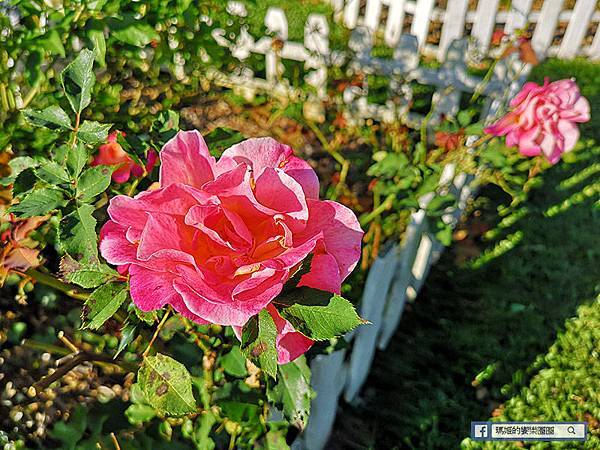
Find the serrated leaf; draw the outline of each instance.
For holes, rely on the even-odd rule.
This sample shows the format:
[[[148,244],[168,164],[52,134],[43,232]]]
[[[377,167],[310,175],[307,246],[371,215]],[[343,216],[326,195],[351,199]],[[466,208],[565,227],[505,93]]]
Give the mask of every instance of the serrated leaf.
[[[136,307],[134,303],[130,303],[128,307],[128,312],[133,312],[138,319],[146,324],[151,325],[155,323],[158,319],[157,312],[155,311],[151,311],[145,312]]]
[[[94,52],[84,48],[79,54],[61,73],[61,79],[62,85],[68,100],[74,112],[78,114],[89,105],[91,98],[91,92],[96,79],[93,70]]]
[[[79,206],[69,214],[63,217],[59,225],[59,238],[60,244],[64,251],[77,260],[83,262],[87,262],[96,261],[98,254],[96,228],[96,220],[93,216],[94,206],[85,204]]]
[[[35,169],[35,173],[37,177],[46,182],[52,184],[62,184],[70,182],[70,178],[68,173],[62,166],[55,162],[46,160],[47,161],[42,162],[39,167]]]
[[[79,178],[77,186],[77,196],[83,201],[87,201],[91,200],[96,196],[105,191],[110,185],[112,173],[115,169],[115,166],[110,166],[100,165],[85,170]]]
[[[234,346],[229,353],[228,353],[221,358],[221,365],[226,373],[232,376],[240,378],[248,376],[248,373],[246,367],[246,358],[243,354],[238,346]]]
[[[102,124],[98,122],[94,121],[84,121],[79,128],[77,132],[78,137],[84,142],[90,145],[94,145],[106,141],[108,137],[108,132],[112,125],[113,124]]]
[[[90,294],[83,307],[82,318],[84,322],[83,328],[89,328],[95,330],[101,327],[109,318],[113,316],[127,297],[127,285],[124,283],[108,283],[98,288]]]
[[[310,377],[311,373],[304,356],[301,357],[287,364],[279,366],[279,380],[276,385],[268,389],[267,394],[269,401],[273,404],[280,406],[285,416],[292,425],[301,430],[305,428],[310,411],[311,398],[313,397],[313,392],[310,387]]]
[[[86,163],[88,158],[88,154],[87,150],[84,145],[80,141],[74,146],[70,146],[66,154],[66,164],[69,171],[71,175],[74,179],[77,179]]]
[[[66,112],[58,105],[52,105],[42,110],[37,110],[27,109],[22,112],[27,121],[34,125],[48,128],[54,130],[70,130],[72,127],[71,122]]]
[[[192,390],[192,382],[191,377],[184,365],[170,357],[159,353],[154,356],[147,356],[138,372],[138,382],[146,396],[148,403],[162,414],[180,416],[197,411],[196,402]]]
[[[324,306],[309,306],[301,304],[295,304],[282,309],[280,312],[283,317],[290,322],[295,329],[311,339],[316,340],[327,340],[344,334],[361,324],[366,323],[358,315],[354,307],[349,301],[338,295],[333,295],[330,300],[328,305]]]
[[[119,277],[119,273],[105,264],[100,264],[98,263],[86,265],[81,265],[68,256],[65,256],[61,261],[61,270],[63,278],[68,282],[72,283],[87,289],[94,288],[113,280]]]
[[[271,316],[265,308],[257,315],[252,317],[243,328],[242,335],[242,351],[247,357],[257,360],[259,367],[271,377],[276,378],[277,372],[277,361],[278,355],[276,347],[276,343],[277,331],[276,326]]]
[[[43,189],[38,189],[28,194],[21,200],[19,204],[13,205],[9,211],[14,213],[21,217],[42,216],[63,205],[64,201],[62,192],[58,190],[50,188],[41,188]]]

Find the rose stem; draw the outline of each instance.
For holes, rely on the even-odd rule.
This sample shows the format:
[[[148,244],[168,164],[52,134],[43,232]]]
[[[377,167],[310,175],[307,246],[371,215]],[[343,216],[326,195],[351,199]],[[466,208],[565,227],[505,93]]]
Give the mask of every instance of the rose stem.
[[[89,296],[89,294],[81,291],[68,284],[61,281],[50,275],[46,274],[34,269],[29,269],[22,274],[42,284],[46,285],[55,289],[73,298],[80,300],[86,300]]]
[[[121,450],[121,448],[114,432],[111,432],[110,435],[116,450]]]
[[[162,328],[166,322],[171,312],[171,311],[170,307],[165,313],[162,318],[155,331],[147,347],[143,353],[141,358],[145,358],[148,354],[154,342],[158,336]]]

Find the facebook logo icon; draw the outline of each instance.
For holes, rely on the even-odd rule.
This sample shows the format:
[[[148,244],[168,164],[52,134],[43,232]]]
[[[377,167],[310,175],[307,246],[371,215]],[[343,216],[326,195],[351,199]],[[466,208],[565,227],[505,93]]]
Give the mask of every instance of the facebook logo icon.
[[[478,441],[488,440],[490,437],[490,422],[471,422],[471,439]]]

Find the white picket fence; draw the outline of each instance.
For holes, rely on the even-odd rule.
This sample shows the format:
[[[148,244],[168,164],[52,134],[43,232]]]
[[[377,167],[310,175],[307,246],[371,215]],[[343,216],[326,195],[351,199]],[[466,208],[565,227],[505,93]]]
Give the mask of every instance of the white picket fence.
[[[491,120],[520,88],[530,68],[515,53],[496,64],[492,78],[486,82],[468,73],[467,62],[479,59],[490,50],[492,32],[500,28],[509,34],[524,27],[533,28],[532,43],[540,59],[547,55],[570,57],[578,54],[600,59],[600,26],[592,42],[584,45],[591,23],[600,22],[595,0],[577,0],[573,10],[563,11],[563,0],[546,0],[539,11],[530,11],[534,0],[513,0],[511,9],[497,13],[499,0],[480,0],[475,10],[468,11],[469,0],[446,0],[446,10],[437,9],[435,0],[329,0],[335,11],[335,20],[353,30],[345,52],[331,52],[329,44],[329,23],[325,17],[315,14],[309,16],[305,26],[303,43],[288,40],[288,24],[284,12],[277,8],[268,9],[264,23],[270,34],[257,39],[244,30],[233,40],[224,29],[212,33],[216,41],[229,49],[242,62],[235,73],[226,74],[213,71],[209,75],[215,83],[235,90],[249,99],[258,93],[266,93],[286,102],[303,102],[305,115],[315,120],[323,119],[322,103],[327,97],[327,73],[330,66],[345,63],[351,72],[389,78],[389,95],[385,104],[369,103],[368,77],[363,77],[362,85],[347,87],[343,94],[346,118],[352,123],[359,123],[368,119],[386,122],[401,121],[414,128],[420,128],[423,118],[409,109],[413,96],[410,82],[435,86],[429,125],[434,127],[442,115],[457,114],[462,95],[479,92],[486,100],[481,116]],[[316,356],[311,363],[313,388],[317,395],[312,402],[308,427],[294,444],[293,449],[321,450],[325,447],[334,422],[339,399],[342,395],[348,403],[355,400],[366,380],[377,348],[384,350],[398,326],[406,302],[415,300],[431,266],[441,254],[442,247],[429,229],[425,208],[435,194],[431,193],[420,199],[420,209],[411,215],[409,224],[401,242],[389,245],[371,267],[359,307],[361,316],[371,322],[347,336],[351,348]],[[471,178],[449,165],[444,168],[437,193],[453,193],[457,199],[456,207],[446,209],[444,221],[455,224],[472,195]],[[284,65],[283,60],[303,61],[306,71],[305,80],[312,90],[309,94],[293,87]],[[265,77],[259,78],[252,69],[242,63],[252,54],[265,55]],[[373,45],[382,37],[385,44],[394,49],[392,58],[373,57]],[[443,21],[439,42],[435,45],[427,43],[432,21]],[[422,66],[422,55],[436,57],[442,64],[437,70]],[[567,20],[568,24],[559,45],[554,43],[557,25]],[[240,2],[230,2],[230,14],[245,15],[245,9]],[[404,29],[405,17],[411,15],[410,29]],[[470,24],[470,36],[465,36],[466,24]]]
[[[466,30],[470,29],[470,36],[477,39],[482,50],[488,50],[494,30],[503,30],[508,34],[525,27],[532,32],[532,45],[538,54],[566,58],[574,57],[579,54],[595,59],[600,59],[600,29],[596,28],[600,19],[600,11],[597,0],[578,0],[572,10],[564,10],[565,0],[545,0],[539,10],[533,10],[534,0],[512,0],[510,10],[499,11],[500,0],[479,0],[475,9],[469,10],[469,0],[447,0],[445,9],[436,7],[436,0],[355,0],[329,0],[335,11],[335,17],[351,30],[361,25],[374,32],[381,31],[386,44],[391,47],[395,46],[403,33],[409,33],[417,38],[422,54],[443,59],[447,49],[453,40],[465,36]],[[438,44],[432,45],[427,42],[433,21],[443,23]],[[566,31],[558,44],[553,43],[560,22],[567,23]],[[592,43],[584,43],[586,36],[595,32]],[[364,16],[360,17],[361,3],[366,3]],[[407,17],[413,17],[408,29],[405,28]],[[385,12],[388,19],[382,21]]]

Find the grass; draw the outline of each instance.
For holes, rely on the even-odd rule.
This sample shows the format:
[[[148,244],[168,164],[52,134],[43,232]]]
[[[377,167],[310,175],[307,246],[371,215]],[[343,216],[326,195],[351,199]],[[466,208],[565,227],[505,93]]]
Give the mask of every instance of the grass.
[[[600,448],[600,429],[598,422],[600,415],[600,359],[598,355],[600,345],[600,296],[592,304],[581,306],[576,317],[567,321],[556,342],[545,356],[538,359],[534,365],[539,371],[532,379],[530,385],[506,403],[501,414],[493,420],[501,421],[586,421],[592,430],[583,448],[592,450]],[[461,447],[465,450],[479,449],[495,450],[515,448],[513,443],[477,443],[466,438]],[[529,447],[538,450],[552,447],[549,443],[540,442]],[[554,443],[553,448],[573,448],[573,443]]]
[[[564,396],[576,395],[584,389],[596,389],[579,376],[573,386],[563,382],[569,370],[586,351],[590,339],[568,337],[578,349],[565,352],[553,382],[565,391],[553,400],[539,393],[537,373],[546,354],[567,320],[575,315],[580,304],[592,301],[599,291],[600,267],[600,236],[597,231],[600,221],[597,205],[598,191],[590,188],[594,186],[594,174],[586,174],[585,169],[600,160],[600,148],[590,144],[579,152],[575,162],[558,164],[544,175],[542,186],[534,192],[526,209],[511,226],[497,227],[496,241],[483,244],[491,249],[518,236],[514,245],[500,245],[505,250],[477,268],[456,266],[455,259],[463,249],[455,245],[434,268],[416,304],[407,308],[396,335],[387,350],[378,353],[360,405],[342,405],[329,447],[334,449],[393,448],[438,449],[457,448],[468,433],[470,420],[487,420],[494,410],[513,396],[528,396],[523,389],[531,382],[530,390],[537,393],[530,410],[532,414],[549,402],[557,417],[579,417],[586,413],[585,406],[561,401]],[[481,194],[491,200],[480,207],[482,217],[493,218],[497,204],[507,200],[492,189]],[[600,327],[598,314],[589,316],[589,327]],[[507,403],[505,411],[512,413],[518,400]],[[510,417],[527,417],[526,410],[521,410]],[[496,216],[495,224],[508,222]]]

